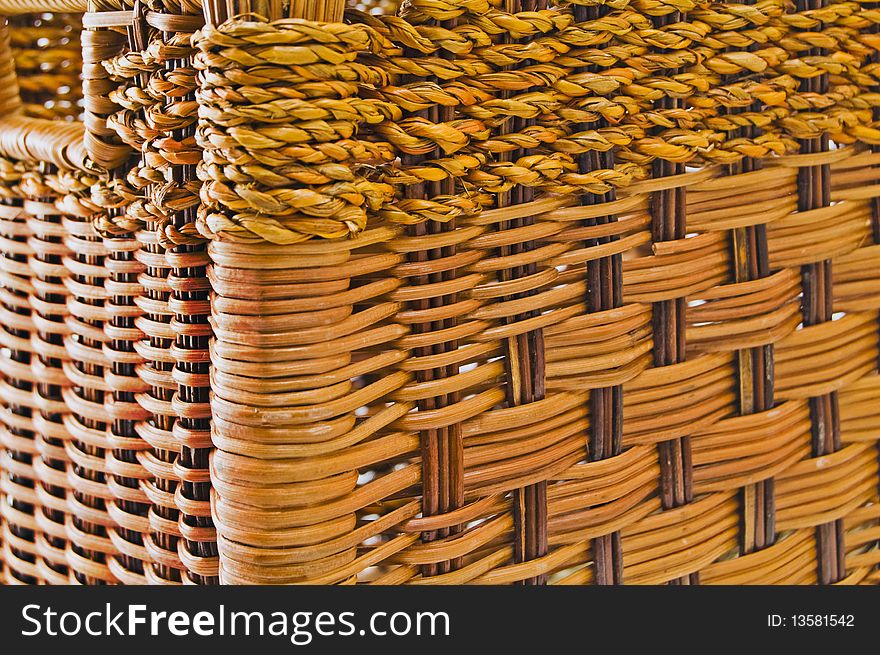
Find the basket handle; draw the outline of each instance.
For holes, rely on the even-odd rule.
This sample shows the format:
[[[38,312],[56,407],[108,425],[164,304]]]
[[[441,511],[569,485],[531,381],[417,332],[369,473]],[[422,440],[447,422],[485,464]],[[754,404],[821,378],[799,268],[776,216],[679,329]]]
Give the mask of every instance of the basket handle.
[[[52,13],[81,13],[86,11],[86,4],[87,0],[0,0],[0,15],[6,16],[49,12]]]
[[[48,162],[60,167],[87,170],[94,170],[83,145],[84,128],[82,123],[46,120],[24,116],[10,43],[9,25],[5,16],[0,15],[0,155],[19,160]]]
[[[0,17],[2,24],[0,28],[0,117],[7,117],[20,114],[23,106],[21,101],[15,66],[11,49],[8,20],[4,17]]]
[[[126,39],[123,34],[106,29],[86,30],[82,33],[83,47],[83,90],[85,110],[85,123],[44,120],[24,116],[10,43],[9,25],[6,16],[50,11],[59,12],[102,12],[110,9],[116,21],[124,21],[123,11],[112,11],[123,7],[119,0],[100,0],[100,10],[97,0],[0,0],[0,116],[0,155],[16,159],[48,162],[64,168],[71,168],[94,172],[111,170],[123,164],[130,155],[130,148],[118,141],[114,132],[106,127],[106,118],[119,108],[106,97],[114,86],[100,62],[121,51]]]

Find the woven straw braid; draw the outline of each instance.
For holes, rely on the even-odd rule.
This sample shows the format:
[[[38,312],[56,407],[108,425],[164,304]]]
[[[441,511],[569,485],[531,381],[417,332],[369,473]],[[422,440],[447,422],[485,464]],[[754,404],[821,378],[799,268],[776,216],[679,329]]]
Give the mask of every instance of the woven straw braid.
[[[119,27],[87,27],[81,34],[82,46],[82,58],[85,136],[83,142],[90,159],[108,172],[123,165],[130,155],[130,149],[106,123],[108,117],[120,108],[108,96],[115,86],[103,64],[120,52],[126,42],[125,30]],[[130,9],[133,3],[129,0],[111,0],[90,4],[88,17],[100,18],[103,12],[114,16],[114,12]],[[124,25],[126,21],[122,19],[120,23]]]

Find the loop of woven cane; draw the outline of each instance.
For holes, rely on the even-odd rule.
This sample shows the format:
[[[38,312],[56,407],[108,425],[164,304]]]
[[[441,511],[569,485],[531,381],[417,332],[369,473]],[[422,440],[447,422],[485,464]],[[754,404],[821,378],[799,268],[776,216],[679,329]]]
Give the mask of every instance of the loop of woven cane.
[[[149,95],[139,82],[160,66],[143,51],[129,50],[101,62],[108,76],[108,80],[118,85],[107,94],[118,110],[106,118],[107,127],[113,130],[120,140],[137,152],[143,150],[147,141],[153,133],[144,119],[145,110],[160,101]],[[143,225],[145,215],[143,199],[144,190],[149,183],[150,175],[142,170],[135,174],[133,170],[128,173],[125,179],[113,178],[98,186],[94,194],[95,198],[107,211],[93,223],[99,234],[109,237],[132,233]]]

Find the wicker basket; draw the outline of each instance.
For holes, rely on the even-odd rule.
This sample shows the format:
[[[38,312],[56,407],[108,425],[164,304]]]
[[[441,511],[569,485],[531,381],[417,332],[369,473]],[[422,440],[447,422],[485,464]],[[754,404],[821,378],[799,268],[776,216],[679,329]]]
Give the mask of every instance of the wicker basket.
[[[880,113],[880,9],[852,1],[477,0],[333,1],[0,0],[8,24],[0,35],[0,579],[10,584],[623,584],[874,584],[880,582],[880,374]]]

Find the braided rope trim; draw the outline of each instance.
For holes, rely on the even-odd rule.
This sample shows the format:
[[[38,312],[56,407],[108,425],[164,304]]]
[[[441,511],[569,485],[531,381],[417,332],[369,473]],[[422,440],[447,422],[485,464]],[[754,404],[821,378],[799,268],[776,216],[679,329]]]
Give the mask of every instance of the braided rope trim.
[[[875,49],[866,28],[880,22],[880,12],[847,1],[800,13],[787,13],[779,0],[727,8],[700,2],[607,2],[612,11],[596,20],[576,22],[571,8],[508,13],[482,0],[404,4],[400,16],[373,16],[349,11],[347,23],[319,23],[297,20],[234,19],[196,33],[199,114],[198,145],[205,149],[199,171],[203,206],[195,229],[202,238],[291,243],[310,238],[340,238],[363,231],[369,221],[409,224],[477,215],[518,184],[550,195],[601,194],[646,178],[655,159],[706,166],[796,153],[798,140],[828,134],[841,143],[877,143],[880,135],[870,113],[878,103],[876,68],[867,59]],[[439,182],[454,179],[456,194],[404,200],[406,186]],[[615,168],[581,173],[576,161],[587,152],[617,150]],[[821,74],[835,76],[827,94],[798,92],[799,80]],[[437,124],[416,113],[437,105],[457,108],[454,119]],[[647,17],[687,11],[689,20],[657,29]],[[445,156],[404,166],[398,156],[423,154],[438,149]],[[513,118],[532,119],[527,129],[505,133],[498,128]],[[686,98],[685,108],[660,109],[657,101],[667,97]],[[505,162],[504,153],[528,148],[529,156]],[[761,128],[760,136],[746,137],[735,133],[747,125]],[[829,48],[829,56],[801,56],[807,49]],[[747,108],[758,102],[762,110],[727,113],[731,107]],[[608,126],[573,131],[602,119]],[[750,76],[735,82],[722,81],[737,73]],[[457,18],[454,28],[439,24]],[[592,66],[598,72],[574,72]]]

